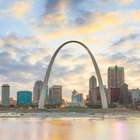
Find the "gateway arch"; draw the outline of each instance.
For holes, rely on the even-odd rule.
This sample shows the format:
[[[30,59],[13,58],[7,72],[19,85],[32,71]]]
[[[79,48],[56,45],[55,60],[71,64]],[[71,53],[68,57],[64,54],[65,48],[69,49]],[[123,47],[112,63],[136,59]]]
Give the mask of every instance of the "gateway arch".
[[[71,43],[75,43],[79,44],[83,47],[84,47],[86,51],[87,51],[90,56],[93,63],[93,65],[95,69],[96,72],[99,85],[100,94],[101,98],[102,106],[103,109],[108,109],[107,99],[106,97],[105,90],[103,85],[102,78],[100,72],[100,71],[97,64],[95,59],[93,55],[87,46],[82,43],[78,41],[72,40],[73,41],[68,41],[64,43],[57,49],[52,57],[47,69],[43,84],[42,90],[40,95],[39,104],[38,108],[41,109],[45,108],[44,107],[44,105],[46,96],[45,92],[46,94],[46,88],[48,84],[50,74],[52,66],[57,55],[60,50],[66,45]]]

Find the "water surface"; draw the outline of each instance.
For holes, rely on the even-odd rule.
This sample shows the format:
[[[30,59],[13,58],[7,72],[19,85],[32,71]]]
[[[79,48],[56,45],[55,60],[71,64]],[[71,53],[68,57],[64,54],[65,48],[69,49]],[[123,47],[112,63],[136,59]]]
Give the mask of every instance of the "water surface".
[[[102,119],[82,118],[62,118],[50,119],[28,118],[24,119],[18,118],[1,118],[0,121],[0,140],[140,140],[140,120],[139,118],[117,119]]]

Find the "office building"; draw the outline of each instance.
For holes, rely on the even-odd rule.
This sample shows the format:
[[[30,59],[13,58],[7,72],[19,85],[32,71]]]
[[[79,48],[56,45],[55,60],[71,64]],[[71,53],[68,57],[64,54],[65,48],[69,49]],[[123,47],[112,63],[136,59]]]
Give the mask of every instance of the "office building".
[[[94,99],[94,94],[97,87],[97,81],[95,76],[91,76],[89,80],[89,102],[91,103],[95,102],[93,101]]]
[[[84,106],[84,102],[83,95],[82,93],[79,93],[75,90],[73,90],[71,98],[71,101],[70,106]]]
[[[127,84],[123,84],[121,87],[121,91],[120,94],[121,92],[120,100],[121,104],[128,105],[130,101],[130,92],[128,90],[128,85]]]
[[[91,76],[89,80],[89,90],[93,89],[97,87],[97,81],[95,76]]]
[[[62,86],[60,85],[54,85],[50,88],[49,89],[49,96],[51,104],[62,104]]]
[[[111,103],[119,103],[120,99],[120,88],[115,88],[111,87],[109,88],[108,89],[108,99],[109,97],[108,101],[109,105]]]
[[[121,98],[120,91],[121,86],[124,84],[124,68],[122,67],[118,67],[117,65],[114,67],[109,67],[108,70],[108,94],[109,98],[108,96],[109,103],[118,102],[119,102],[120,98]]]
[[[2,84],[2,105],[6,106],[10,105],[9,104],[10,90],[10,86],[8,84],[4,84],[3,86]]]
[[[90,94],[89,92],[90,98],[90,103],[94,103],[95,105],[99,104],[97,105],[101,104],[101,99],[99,87],[97,87],[95,88],[90,90]],[[107,91],[106,86],[104,86],[105,92],[107,99],[107,100],[109,103],[108,98],[108,89]]]
[[[32,103],[32,92],[30,91],[18,91],[17,94],[17,105],[28,105]]]
[[[38,103],[39,101],[40,96],[43,84],[43,81],[39,80],[35,82],[33,89],[33,101],[34,103]]]
[[[140,89],[138,88],[136,89],[132,89],[130,90],[132,98],[133,103],[135,103],[139,101],[140,101]]]
[[[74,103],[79,103],[77,102],[81,103],[79,102],[83,103],[83,94],[81,93],[77,93],[77,91],[75,89],[72,93],[71,102]]]
[[[109,67],[108,70],[108,87],[111,88],[109,87],[114,88],[120,88],[124,83],[124,69],[125,68],[116,66],[114,67]]]

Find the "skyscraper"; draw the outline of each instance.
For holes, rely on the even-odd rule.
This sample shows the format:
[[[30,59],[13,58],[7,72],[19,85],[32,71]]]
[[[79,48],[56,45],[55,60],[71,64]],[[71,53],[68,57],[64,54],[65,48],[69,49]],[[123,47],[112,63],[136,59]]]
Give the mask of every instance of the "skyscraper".
[[[51,100],[52,104],[61,104],[62,102],[62,86],[60,85],[53,85],[52,88],[49,89],[49,93]]]
[[[4,84],[2,87],[2,105],[7,106],[9,105],[9,101],[10,91],[10,86],[8,84]]]
[[[124,68],[122,67],[118,67],[117,65],[114,67],[109,67],[108,70],[108,99],[109,103],[115,102],[119,102],[120,100],[121,92],[120,94],[120,89],[121,87],[124,83]]]
[[[89,90],[93,89],[97,87],[97,81],[95,76],[91,76],[89,80]]]
[[[117,65],[114,67],[109,67],[108,70],[108,87],[115,88],[120,88],[124,83],[124,68],[122,67],[118,67]]]
[[[123,84],[121,88],[121,96],[120,100],[122,104],[127,105],[128,105],[128,104],[130,101],[130,92],[128,90],[128,85],[127,84]]]
[[[89,80],[89,102],[92,103],[94,102],[94,96],[95,90],[97,87],[97,81],[95,76],[91,76]]]
[[[33,101],[36,103],[38,103],[40,96],[43,84],[43,81],[39,80],[35,82],[33,89]]]

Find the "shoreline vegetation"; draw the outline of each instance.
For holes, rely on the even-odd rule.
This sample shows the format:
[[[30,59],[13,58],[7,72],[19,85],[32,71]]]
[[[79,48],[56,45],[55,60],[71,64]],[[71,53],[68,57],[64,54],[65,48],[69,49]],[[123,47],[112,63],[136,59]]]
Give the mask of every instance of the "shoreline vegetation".
[[[31,112],[32,114],[32,112],[36,113],[43,112],[47,112],[45,113],[50,112],[50,113],[53,112],[67,112],[65,113],[69,112],[84,113],[93,112],[104,113],[119,112],[127,112],[140,113],[140,110],[132,109],[121,108],[117,108],[101,109],[90,108],[82,107],[64,107],[60,108],[48,109],[44,109],[28,108],[24,108],[20,107],[22,108],[0,108],[0,113],[6,113],[11,112],[20,113],[18,112],[23,113],[27,113]]]

